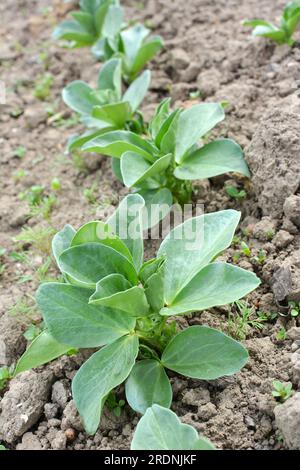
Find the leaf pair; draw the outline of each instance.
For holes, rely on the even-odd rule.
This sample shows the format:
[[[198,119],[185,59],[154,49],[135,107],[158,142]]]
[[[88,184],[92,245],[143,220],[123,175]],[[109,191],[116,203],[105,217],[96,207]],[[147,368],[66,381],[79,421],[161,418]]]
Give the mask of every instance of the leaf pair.
[[[94,91],[89,85],[82,81],[75,81],[71,83],[63,89],[62,96],[65,103],[73,110],[81,115],[81,121],[90,129],[83,135],[72,137],[69,143],[69,151],[82,146],[86,142],[106,132],[118,129],[123,129],[127,126],[138,125],[136,113],[148,90],[150,83],[151,76],[150,71],[145,71],[133,82],[122,97],[122,65],[121,60],[116,58],[110,60],[104,64],[99,73],[97,87]]]
[[[252,33],[255,36],[259,36],[271,39],[278,44],[287,44],[291,46],[293,45],[295,41],[292,37],[297,28],[300,23],[300,4],[299,0],[295,1],[287,4],[280,19],[280,25],[276,26],[271,23],[267,21],[261,20],[247,20],[243,22],[243,25],[253,27],[254,29]]]
[[[147,359],[136,362],[126,382],[126,398],[132,409],[143,414],[155,403],[168,408],[172,401],[172,388],[165,369],[171,370],[185,376],[197,379],[212,380],[224,375],[231,375],[242,368],[247,361],[248,355],[243,346],[216,330],[203,326],[192,326],[174,336],[165,348],[159,361],[155,359]]]
[[[120,160],[114,162],[115,173],[120,177],[126,186],[133,189],[142,195],[150,212],[150,206],[156,204],[157,212],[149,216],[148,227],[154,225],[167,214],[173,202],[185,203],[190,202],[191,194],[186,195],[184,188],[187,182],[198,179],[208,178],[229,172],[237,172],[246,176],[250,175],[242,150],[237,143],[229,139],[221,139],[205,144],[206,136],[225,117],[222,105],[215,103],[207,103],[196,105],[186,110],[178,109],[172,112],[169,108],[169,100],[165,100],[159,106],[149,126],[149,139],[145,139],[127,131],[120,132],[112,131],[86,142],[81,149],[107,155]]]
[[[124,336],[109,344],[94,354],[83,364],[73,380],[72,387],[73,396],[78,410],[83,419],[84,425],[88,433],[94,434],[98,427],[103,406],[110,391],[127,379],[125,388],[127,401],[134,410],[142,414],[155,403],[166,407],[170,406],[172,399],[172,389],[165,368],[172,370],[188,377],[211,380],[224,375],[232,375],[243,367],[248,358],[247,352],[243,346],[230,338],[214,329],[202,326],[193,326],[177,334],[169,343],[163,353],[160,362],[154,359],[143,360],[136,362],[140,345],[137,333]]]

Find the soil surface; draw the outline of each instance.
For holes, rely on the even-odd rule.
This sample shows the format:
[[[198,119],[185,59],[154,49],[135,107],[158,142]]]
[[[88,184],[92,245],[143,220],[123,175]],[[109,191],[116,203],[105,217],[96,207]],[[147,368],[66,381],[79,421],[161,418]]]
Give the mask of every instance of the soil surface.
[[[190,0],[187,4],[179,0],[150,0],[143,2],[124,0],[127,17],[140,19],[165,39],[166,48],[152,63],[152,85],[143,106],[146,119],[150,118],[157,102],[171,94],[174,105],[189,106],[198,101],[227,101],[226,120],[215,131],[216,135],[233,138],[243,147],[253,175],[252,181],[229,175],[195,183],[196,200],[209,212],[233,207],[242,211],[242,221],[234,245],[221,257],[255,272],[262,280],[261,286],[245,300],[250,308],[252,323],[243,328],[237,321],[237,307],[230,306],[196,314],[180,320],[181,325],[207,324],[243,340],[250,353],[250,361],[238,375],[208,382],[190,380],[173,374],[171,378],[174,395],[172,407],[184,422],[189,423],[221,449],[269,449],[300,448],[299,430],[297,439],[289,424],[275,409],[290,404],[279,405],[272,396],[272,381],[293,382],[293,394],[300,386],[300,317],[289,317],[287,300],[300,301],[300,165],[299,161],[300,137],[300,47],[277,46],[263,39],[253,38],[249,30],[241,25],[242,19],[258,17],[276,21],[285,5],[285,0]],[[105,220],[127,191],[114,179],[108,158],[94,155],[64,154],[67,138],[82,129],[77,119],[64,105],[60,96],[62,88],[72,80],[81,79],[94,84],[100,66],[86,49],[67,51],[51,40],[51,30],[76,4],[44,0],[1,1],[0,79],[6,84],[7,103],[1,106],[0,124],[1,162],[0,183],[0,247],[6,250],[0,259],[0,323],[0,365],[12,365],[26,349],[29,325],[40,328],[40,318],[33,297],[39,282],[57,277],[58,273],[50,257],[50,241],[54,233],[68,223],[77,228],[85,222],[98,218]],[[70,395],[70,383],[77,369],[91,351],[85,351],[74,357],[63,357],[44,367],[21,374],[0,392],[0,443],[11,449],[128,449],[138,418],[126,404],[119,419],[107,408],[96,436],[86,436]],[[43,186],[43,196],[38,210],[29,205],[33,185]],[[36,88],[48,77],[53,81],[43,100],[37,98]],[[246,197],[237,200],[227,195],[226,185],[246,190]],[[299,399],[289,405],[296,407],[293,416],[300,416]],[[61,188],[54,189],[53,178],[58,178]],[[118,398],[125,397],[121,387],[117,392]],[[147,243],[148,257],[154,245]]]

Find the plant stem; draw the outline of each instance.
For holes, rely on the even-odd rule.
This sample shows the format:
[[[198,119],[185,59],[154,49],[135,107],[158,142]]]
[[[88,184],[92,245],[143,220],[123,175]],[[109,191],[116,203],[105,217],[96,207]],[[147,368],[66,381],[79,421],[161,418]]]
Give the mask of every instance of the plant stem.
[[[150,338],[146,337],[139,332],[138,331],[136,332],[137,336],[144,342],[141,344],[145,343],[145,345],[150,347],[152,349],[157,353],[160,355],[158,356],[160,356],[162,352],[162,346],[155,341],[154,341]]]

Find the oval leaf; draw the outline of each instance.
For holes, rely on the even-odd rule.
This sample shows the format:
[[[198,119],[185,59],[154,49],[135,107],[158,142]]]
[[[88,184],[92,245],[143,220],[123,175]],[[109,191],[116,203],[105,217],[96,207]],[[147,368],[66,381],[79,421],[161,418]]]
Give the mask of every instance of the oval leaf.
[[[166,267],[164,279],[164,289],[165,301],[167,305],[171,304],[177,295],[191,280],[199,271],[216,257],[220,253],[229,246],[232,240],[235,230],[240,218],[240,213],[234,210],[227,210],[203,215],[188,220],[171,231],[161,244],[157,257],[166,256]]]
[[[72,240],[71,246],[75,246],[80,245],[87,243],[100,243],[104,245],[108,246],[112,248],[127,258],[131,262],[133,263],[133,259],[131,254],[128,248],[122,240],[118,236],[114,234],[111,227],[107,224],[103,222],[99,221],[92,221],[85,224],[77,231]]]
[[[88,142],[83,145],[82,150],[99,153],[113,157],[119,158],[127,151],[133,151],[139,153],[151,161],[153,161],[152,152],[153,154],[153,147],[146,141],[134,133],[127,131],[113,131],[107,133]]]
[[[132,110],[134,113],[138,109],[144,98],[148,90],[150,84],[151,78],[151,71],[147,70],[141,74],[129,87],[125,93],[123,97],[123,101],[129,102]]]
[[[72,349],[72,347],[58,342],[51,336],[47,330],[44,330],[38,337],[34,339],[25,352],[18,361],[14,372],[14,376],[22,372],[39,366],[47,363],[65,354]]]
[[[60,265],[63,271],[71,277],[77,285],[88,288],[95,289],[98,281],[110,274],[117,273],[123,274],[133,285],[137,283],[137,275],[134,267],[128,259],[112,248],[100,243],[86,243],[86,244],[74,246],[63,252],[59,259]]]
[[[139,72],[139,71],[143,69],[147,62],[151,60],[155,56],[157,52],[161,50],[164,45],[162,38],[159,36],[155,36],[141,46],[129,71],[130,76],[134,78]]]
[[[63,39],[68,41],[72,41],[72,46],[79,47],[85,46],[92,45],[96,39],[94,35],[88,33],[79,23],[74,20],[65,20],[55,28],[52,35],[53,39]]]
[[[117,209],[107,221],[112,229],[126,245],[130,252],[137,270],[138,272],[143,262],[144,247],[143,240],[143,211],[145,203],[144,199],[138,194],[130,194],[121,201]]]
[[[59,268],[59,258],[62,252],[69,248],[71,246],[71,242],[76,232],[74,228],[70,225],[66,224],[63,229],[54,236],[52,242],[52,249],[53,255],[58,266]]]
[[[159,311],[163,308],[164,304],[164,265],[159,268],[159,269],[156,273],[152,274],[147,280],[145,286],[145,292],[148,302],[151,307],[153,311]]]
[[[155,404],[150,408],[146,412],[137,425],[131,446],[131,450],[214,450],[214,446],[205,438],[199,438],[198,434],[192,426],[186,424],[182,424],[176,414],[170,410]]]
[[[71,347],[82,348],[102,346],[108,344],[125,335],[134,328],[135,324],[134,318],[130,317],[119,311],[115,311],[108,308],[89,305],[89,298],[93,292],[86,289],[66,284],[54,283],[45,283],[38,289],[36,297],[37,303],[49,332],[58,342],[70,344]]]
[[[97,283],[95,293],[89,298],[89,303],[95,305],[102,305],[127,312],[131,316],[141,317],[147,315],[149,311],[149,307],[145,293],[143,289],[137,286],[133,287],[131,285],[121,274],[111,274]]]
[[[151,359],[147,359],[137,362],[134,366],[126,382],[125,386],[126,398],[132,409],[139,413],[144,414],[148,408],[154,404],[158,404],[167,408],[170,407],[172,400],[172,388],[168,377],[163,366],[158,361]]]
[[[230,172],[235,172],[240,173],[250,178],[250,173],[242,150],[240,146],[232,140],[228,139],[223,139],[221,140],[216,140],[193,152],[183,161],[181,165],[176,168],[174,174],[178,178],[191,180],[208,178]]]
[[[127,187],[136,187],[140,185],[143,181],[164,173],[170,164],[172,156],[169,154],[157,159],[152,165],[140,154],[133,152],[125,152],[121,158],[121,170],[124,183]]]
[[[80,135],[74,135],[69,138],[67,145],[67,151],[70,152],[76,149],[81,147],[86,143],[93,140],[97,137],[107,132],[114,130],[114,127],[107,123],[101,123],[99,121],[97,122],[101,124],[102,127],[97,129],[89,130]]]
[[[128,376],[135,362],[138,352],[139,345],[137,336],[132,335],[123,337],[92,355],[81,367],[75,376],[72,383],[72,391],[74,400],[77,408],[82,418],[87,433],[93,434],[97,431],[105,398],[111,390],[123,382]]]
[[[63,99],[66,104],[72,109],[77,112],[81,114],[86,114],[91,115],[94,106],[99,104],[98,100],[94,97],[92,88],[82,81],[74,81],[62,90],[62,95]]]
[[[131,118],[132,114],[132,110],[130,104],[124,101],[123,102],[107,104],[102,106],[94,106],[92,112],[92,117],[101,121],[106,122],[110,125],[120,129],[124,128],[126,122]]]
[[[217,124],[223,120],[225,116],[223,107],[217,103],[205,103],[193,106],[183,111],[179,114],[177,119],[175,119],[164,137],[164,141],[168,141],[168,134],[172,135],[173,146],[173,150],[175,154],[175,158],[176,162],[180,163],[189,149],[195,144]]]
[[[150,30],[143,25],[139,23],[121,32],[120,36],[122,41],[125,54],[127,62],[132,66],[133,63],[138,53],[138,52],[142,45],[144,40],[149,34]]]
[[[121,75],[121,71],[122,63],[120,58],[114,58],[103,64],[99,73],[98,80],[98,90],[112,90],[116,92],[120,100],[121,98],[122,84]]]
[[[202,269],[182,290],[168,307],[161,310],[159,314],[168,316],[181,314],[195,311],[199,311],[218,306],[225,305],[240,299],[253,290],[257,288],[260,283],[259,278],[253,273],[232,265],[224,263],[211,263]]]
[[[169,343],[163,353],[161,361],[165,367],[188,377],[206,380],[212,380],[224,376],[232,375],[237,372],[245,365],[248,360],[248,355],[247,351],[241,344],[217,330],[204,326],[192,326],[177,334]]]

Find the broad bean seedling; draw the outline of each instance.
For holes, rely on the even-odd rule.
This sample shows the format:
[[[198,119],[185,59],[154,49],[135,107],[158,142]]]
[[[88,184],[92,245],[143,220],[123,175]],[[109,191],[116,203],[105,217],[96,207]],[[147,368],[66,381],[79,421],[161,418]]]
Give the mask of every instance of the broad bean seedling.
[[[42,284],[37,293],[37,303],[42,313],[46,328],[32,343],[17,364],[15,374],[50,361],[63,354],[82,348],[101,348],[84,363],[74,377],[72,385],[73,397],[87,432],[92,435],[97,431],[105,402],[110,392],[124,382],[127,402],[135,412],[145,414],[132,445],[140,449],[139,433],[147,433],[148,421],[156,417],[164,422],[164,416],[172,422],[178,419],[157,407],[147,412],[154,405],[169,409],[172,401],[172,388],[167,374],[168,370],[196,379],[210,380],[239,371],[248,360],[247,351],[240,343],[212,328],[200,324],[179,330],[174,317],[236,301],[257,287],[260,281],[255,274],[226,263],[216,261],[216,256],[230,245],[241,214],[233,209],[191,218],[173,229],[163,241],[155,258],[143,261],[143,212],[145,205],[143,198],[136,193],[126,197],[106,223],[98,221],[87,223],[76,232],[69,224],[53,238],[53,253],[65,282],[51,282]],[[181,432],[195,435],[190,445],[200,446],[194,432],[183,427]]]

